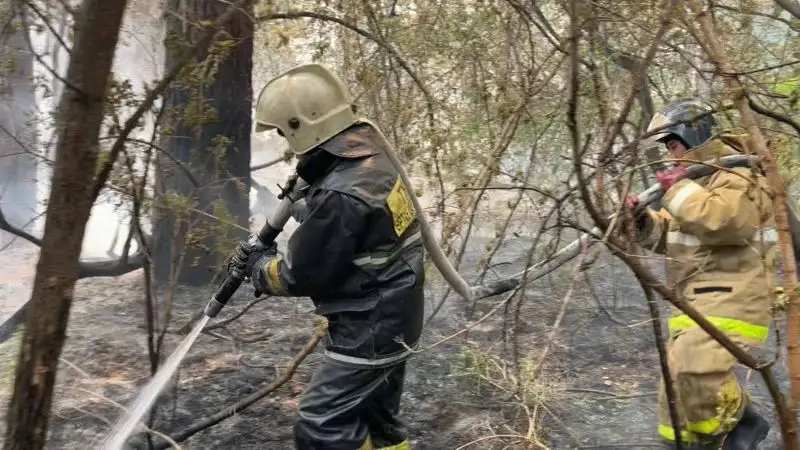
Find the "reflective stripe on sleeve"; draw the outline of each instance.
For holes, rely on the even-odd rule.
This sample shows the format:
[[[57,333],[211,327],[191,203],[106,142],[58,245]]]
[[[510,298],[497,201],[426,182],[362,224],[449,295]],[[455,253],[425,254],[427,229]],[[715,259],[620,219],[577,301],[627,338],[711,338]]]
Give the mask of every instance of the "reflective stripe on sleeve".
[[[277,295],[287,295],[290,293],[281,285],[278,265],[282,258],[279,255],[268,262],[266,267],[267,281],[270,291]]]
[[[396,355],[384,358],[374,359],[355,357],[325,350],[324,355],[332,360],[337,361],[351,365],[362,366],[377,367],[388,366],[406,359],[412,355],[412,351],[408,350]]]
[[[693,194],[703,190],[701,186],[693,182],[689,182],[682,186],[668,203],[663,207],[675,217],[683,203]]]
[[[675,231],[671,231],[667,233],[667,244],[688,246],[691,247],[699,246],[703,245],[700,239],[693,235]],[[778,242],[778,234],[776,229],[772,228],[765,228],[756,231],[751,239],[752,242],[759,243],[774,243]]]
[[[394,260],[401,251],[419,242],[422,238],[421,231],[417,231],[409,236],[393,249],[383,252],[378,252],[360,255],[352,262],[357,266],[366,269],[377,269],[385,266],[390,262]]]

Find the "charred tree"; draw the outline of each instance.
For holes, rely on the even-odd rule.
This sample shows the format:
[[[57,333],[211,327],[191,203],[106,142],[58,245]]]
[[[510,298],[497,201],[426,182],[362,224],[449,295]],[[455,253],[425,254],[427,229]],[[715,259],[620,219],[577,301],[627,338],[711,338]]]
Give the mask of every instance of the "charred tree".
[[[25,328],[15,375],[14,390],[7,416],[7,429],[3,449],[37,450],[44,447],[59,358],[63,347],[73,295],[79,269],[79,259],[86,226],[94,200],[93,183],[99,157],[98,135],[104,115],[107,87],[127,0],[84,0],[76,16],[76,29],[66,84],[57,109],[57,122],[58,143],[42,243],[31,299],[25,315]]]
[[[0,207],[3,211],[6,219],[12,226],[24,230],[37,216],[36,181],[36,138],[35,127],[29,122],[35,109],[35,101],[33,81],[33,52],[29,44],[28,30],[23,24],[24,9],[17,3],[7,4],[7,9],[0,12],[0,60],[4,69],[0,71]],[[4,241],[0,237],[0,245]]]
[[[249,226],[252,85],[251,81],[253,42],[252,6],[241,8],[215,38],[215,42],[209,50],[199,55],[191,69],[184,72],[180,80],[170,87],[165,97],[166,113],[162,121],[162,145],[172,158],[161,156],[158,161],[156,192],[164,198],[180,198],[188,200],[189,217],[178,217],[167,207],[157,208],[153,247],[155,280],[161,283],[171,280],[182,284],[203,285],[212,280],[230,250],[225,238],[240,239],[244,237]],[[196,24],[217,19],[225,12],[227,4],[214,0],[170,0],[167,5],[166,21],[169,35],[166,43],[166,67],[171,67],[182,46],[192,45],[200,31]],[[173,159],[181,162],[193,175],[177,169]],[[219,220],[220,208],[229,221]],[[184,200],[184,213],[188,204]]]

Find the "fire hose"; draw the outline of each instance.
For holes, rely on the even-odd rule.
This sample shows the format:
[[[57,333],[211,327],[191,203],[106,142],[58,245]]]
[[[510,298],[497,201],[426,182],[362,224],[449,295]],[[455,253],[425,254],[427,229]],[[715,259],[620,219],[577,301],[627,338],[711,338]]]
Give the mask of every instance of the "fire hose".
[[[143,389],[128,412],[120,418],[102,447],[107,450],[119,450],[142,418],[150,408],[210,318],[216,317],[248,276],[236,264],[232,264],[226,277],[213,295],[203,311],[205,318],[200,321]],[[412,195],[411,199],[417,211],[423,234],[424,247],[431,253],[434,264],[451,287],[468,300],[475,300],[499,294],[519,286],[523,277],[527,284],[557,269],[579,254],[581,249],[597,241],[590,238],[602,232],[596,227],[559,251],[551,257],[511,277],[477,286],[470,286],[455,270],[435,240],[416,196]],[[293,213],[296,203],[305,197],[309,184],[294,173],[281,190],[281,203],[259,232],[253,234],[239,246],[246,249],[257,250],[272,245]],[[715,163],[727,168],[753,166],[758,163],[758,157],[736,155],[722,158]],[[657,183],[639,195],[639,207],[645,207],[663,196],[663,189]],[[698,164],[687,168],[686,178],[694,179],[709,175],[718,169],[713,166]],[[790,224],[796,255],[800,255],[798,245],[800,234],[800,226],[793,208],[789,207]],[[407,187],[411,184],[405,171],[387,141],[387,153]]]
[[[599,227],[595,227],[588,232],[583,234],[577,239],[559,250],[546,260],[532,266],[503,280],[493,281],[481,286],[475,286],[471,288],[476,298],[480,299],[501,293],[508,290],[509,280],[524,280],[528,284],[552,272],[580,254],[582,248],[586,248],[597,241],[593,238],[601,235],[602,231]],[[717,166],[728,168],[743,167],[754,167],[761,161],[757,156],[733,155],[720,158],[712,164],[695,164],[687,167],[686,174],[678,179],[697,179],[710,175],[719,170]],[[639,201],[636,212],[659,200],[664,194],[663,188],[658,184],[654,184],[638,195]],[[793,237],[793,245],[796,258],[800,257],[800,222],[794,209],[787,203],[790,229]],[[618,214],[612,214],[608,219],[612,219]]]
[[[551,257],[507,278],[491,281],[481,285],[471,286],[455,270],[435,240],[430,227],[416,197],[412,195],[411,199],[417,211],[422,226],[424,246],[431,255],[435,266],[452,288],[467,300],[476,300],[489,297],[515,288],[524,280],[528,284],[552,272],[580,254],[581,249],[589,246],[597,241],[593,237],[602,234],[600,228],[595,227],[555,253]],[[260,231],[251,235],[246,244],[246,248],[264,248],[273,243],[292,214],[293,204],[304,197],[308,184],[294,174],[281,193],[282,201],[275,212]],[[683,178],[696,179],[710,175],[719,170],[717,166],[728,168],[741,167],[755,167],[759,162],[758,156],[734,155],[720,158],[712,164],[695,164],[688,167]],[[230,272],[214,294],[204,310],[204,314],[209,317],[215,317],[243,282],[246,275],[233,266]],[[639,204],[636,208],[644,208],[661,198],[664,192],[660,184],[654,184],[639,195]],[[796,255],[800,255],[800,223],[793,209],[788,205],[790,226]],[[398,158],[387,141],[387,154],[406,185],[411,185],[407,175]],[[617,214],[612,214],[608,219],[613,219]]]

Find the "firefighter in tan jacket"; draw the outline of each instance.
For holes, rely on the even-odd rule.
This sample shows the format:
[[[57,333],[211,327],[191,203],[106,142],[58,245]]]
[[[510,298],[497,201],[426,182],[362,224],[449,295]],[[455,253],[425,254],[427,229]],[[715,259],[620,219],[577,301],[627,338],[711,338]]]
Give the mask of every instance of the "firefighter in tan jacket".
[[[695,180],[683,179],[676,181],[690,162],[678,162],[677,167],[656,174],[665,191],[659,211],[645,209],[635,219],[641,245],[668,256],[666,283],[713,324],[746,350],[765,343],[771,318],[772,288],[777,237],[765,178],[758,171],[746,167],[723,171]],[[737,450],[756,449],[769,430],[769,423],[754,410],[733,371],[737,359],[687,316],[672,305],[669,319],[668,360],[676,389],[682,441],[692,448]],[[653,138],[666,145],[672,159],[712,162],[716,158],[744,152],[745,136],[714,134],[717,124],[706,105],[695,99],[682,99],[668,105],[653,118],[648,131],[663,130]],[[672,426],[662,379],[659,397],[659,433],[665,440],[674,442],[676,433]],[[633,196],[626,201],[629,208],[634,208],[638,200]],[[690,120],[705,113],[704,118]]]

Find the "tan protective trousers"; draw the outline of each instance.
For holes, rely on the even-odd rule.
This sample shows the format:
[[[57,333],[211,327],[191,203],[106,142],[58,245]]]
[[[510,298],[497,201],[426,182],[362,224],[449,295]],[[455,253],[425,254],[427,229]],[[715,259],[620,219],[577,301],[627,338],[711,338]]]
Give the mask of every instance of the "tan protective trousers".
[[[709,441],[712,436],[720,436],[726,434],[738,423],[749,398],[738,382],[733,370],[737,363],[735,357],[684,314],[669,318],[670,337],[667,344],[668,361],[675,388],[677,409],[683,443],[701,443]],[[716,327],[724,331],[732,340],[746,351],[757,345],[763,344],[768,331],[767,327],[753,325],[734,319],[706,316]],[[659,435],[670,441],[675,441],[675,431],[672,426],[663,378],[659,394]]]

